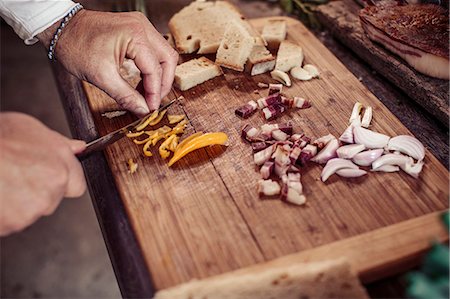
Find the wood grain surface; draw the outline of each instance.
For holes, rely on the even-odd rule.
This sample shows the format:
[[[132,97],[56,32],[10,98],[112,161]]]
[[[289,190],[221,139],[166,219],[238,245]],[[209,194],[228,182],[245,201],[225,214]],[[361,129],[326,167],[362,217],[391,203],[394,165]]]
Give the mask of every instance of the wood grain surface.
[[[302,207],[290,205],[277,200],[260,200],[256,192],[256,182],[260,176],[253,166],[251,149],[240,137],[240,129],[246,122],[258,126],[264,123],[261,115],[257,114],[244,121],[234,116],[234,109],[251,99],[261,97],[254,92],[258,82],[273,82],[267,74],[254,77],[226,70],[225,75],[214,79],[183,93],[175,90],[168,97],[184,96],[185,100],[177,106],[170,108],[170,113],[185,113],[190,120],[189,133],[196,131],[222,131],[228,133],[230,146],[226,149],[212,148],[192,153],[171,168],[158,156],[156,147],[152,158],[143,157],[140,147],[125,138],[106,149],[106,156],[156,288],[161,289],[196,278],[208,277],[301,251],[314,248],[448,208],[448,171],[427,151],[426,164],[418,181],[403,173],[387,174],[371,174],[360,180],[346,180],[333,177],[324,185],[319,179],[321,166],[313,165],[304,170],[303,183],[308,202]],[[296,128],[315,138],[330,133],[338,136],[345,128],[354,102],[359,101],[374,108],[373,129],[388,135],[411,134],[299,21],[287,18],[288,23],[288,39],[298,42],[304,49],[307,63],[314,63],[321,71],[321,79],[304,82],[295,81],[292,87],[285,90],[289,96],[299,95],[312,100],[313,108],[296,111],[282,117],[279,121],[293,120]],[[101,116],[103,112],[117,109],[117,105],[101,91],[90,85],[84,84],[96,126],[101,136],[128,123],[134,118],[128,115],[110,120]],[[139,165],[138,172],[132,175],[128,173],[126,162],[130,158],[137,160]],[[256,28],[261,28],[267,19],[251,20]]]
[[[449,81],[430,77],[417,72],[402,59],[384,48],[379,44],[373,42],[368,38],[360,24],[359,15],[360,6],[352,0],[345,0],[341,1],[332,1],[325,5],[318,6],[317,10],[317,14],[322,24],[338,39],[352,50],[378,72],[399,88],[420,105],[440,121],[444,126],[448,127],[449,123]]]

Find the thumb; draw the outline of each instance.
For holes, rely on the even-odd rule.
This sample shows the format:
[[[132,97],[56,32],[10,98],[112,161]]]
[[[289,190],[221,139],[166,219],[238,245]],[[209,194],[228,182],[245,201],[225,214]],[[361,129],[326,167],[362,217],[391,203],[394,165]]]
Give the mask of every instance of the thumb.
[[[78,154],[82,152],[83,152],[86,147],[86,142],[81,140],[71,139],[73,140],[69,140],[68,143],[71,150],[74,154]]]
[[[146,102],[143,96],[136,90],[129,85],[120,75],[117,70],[108,71],[105,69],[106,74],[100,82],[91,82],[95,85],[100,88],[104,91],[118,103],[121,107],[134,113],[139,116],[142,116],[150,112]]]

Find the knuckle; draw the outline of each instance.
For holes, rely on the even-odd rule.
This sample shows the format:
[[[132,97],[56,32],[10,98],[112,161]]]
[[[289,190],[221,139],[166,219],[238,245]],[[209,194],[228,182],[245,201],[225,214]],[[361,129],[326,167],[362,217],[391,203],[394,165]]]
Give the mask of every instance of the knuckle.
[[[179,58],[179,56],[178,52],[171,48],[168,53],[168,56],[171,61],[177,63]]]

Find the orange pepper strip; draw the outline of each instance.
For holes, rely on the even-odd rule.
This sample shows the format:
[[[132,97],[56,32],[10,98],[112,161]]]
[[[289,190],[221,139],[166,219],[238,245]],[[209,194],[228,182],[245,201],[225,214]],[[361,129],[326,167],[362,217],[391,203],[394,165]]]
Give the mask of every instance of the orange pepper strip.
[[[157,124],[161,121],[165,114],[166,114],[167,110],[164,110],[159,113],[158,117],[151,121],[149,123],[150,126],[153,126]]]
[[[153,135],[155,131],[142,131],[142,133],[143,133],[149,136],[149,137],[142,139],[143,140],[134,139],[133,142],[138,145],[143,144],[145,144],[150,138],[151,140],[152,133]]]
[[[195,133],[189,136],[179,143],[175,150],[175,152],[182,148],[185,144],[194,138],[195,138],[203,134],[204,133],[200,131],[200,132]]]
[[[175,137],[171,143],[168,148],[170,151],[175,152],[175,150],[178,144],[179,138],[179,137],[175,135]]]
[[[183,115],[168,115],[169,124],[174,124],[179,122],[181,121],[186,117]]]
[[[189,153],[195,150],[208,146],[218,144],[225,144],[228,139],[228,137],[225,133],[221,132],[217,132],[213,133],[206,133],[200,136],[193,138],[189,141],[185,143],[183,147],[175,151],[174,155],[171,159],[168,164],[169,167],[175,163]]]
[[[144,155],[149,157],[153,155],[152,154],[149,149],[150,146],[152,142],[151,138],[150,140],[148,140],[145,144],[143,148]]]
[[[162,158],[165,159],[169,157],[170,153],[167,149],[168,149],[173,140],[176,136],[177,135],[172,135],[164,141],[160,146],[159,149],[159,153]]]
[[[158,117],[158,110],[155,110],[147,120],[146,118],[146,121],[134,129],[136,129],[136,131],[140,131],[142,130],[149,125],[150,121],[151,122]]]
[[[141,132],[128,132],[126,135],[127,137],[132,138],[138,137],[147,132],[143,131],[139,131]]]

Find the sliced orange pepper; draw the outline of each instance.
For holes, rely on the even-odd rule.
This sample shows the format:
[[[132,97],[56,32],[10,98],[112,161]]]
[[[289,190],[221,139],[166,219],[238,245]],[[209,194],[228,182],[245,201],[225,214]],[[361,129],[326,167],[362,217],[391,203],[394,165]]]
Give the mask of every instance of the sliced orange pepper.
[[[126,135],[127,137],[132,138],[138,137],[144,134],[145,132],[146,131],[141,131],[139,132],[128,132]]]
[[[145,122],[144,122],[135,128],[137,132],[142,130],[149,125],[150,121],[151,122],[158,117],[159,113],[158,114],[158,110],[155,110],[151,115],[151,116],[146,119]]]
[[[195,133],[191,135],[186,138],[181,142],[178,145],[175,150],[176,151],[177,151],[181,148],[188,142],[194,138],[195,138],[203,134],[204,133],[200,131],[200,132]]]
[[[150,126],[153,126],[157,124],[161,121],[165,114],[166,114],[167,110],[164,110],[159,113],[158,117],[151,121],[149,123]]]
[[[195,150],[208,146],[218,144],[225,144],[228,139],[227,135],[222,132],[217,132],[213,133],[206,133],[200,136],[193,138],[185,143],[182,147],[176,150],[173,157],[171,159],[168,164],[169,167],[175,163],[189,153]]]
[[[164,141],[160,146],[159,149],[159,153],[162,158],[165,159],[169,157],[170,153],[168,150],[172,142],[177,136],[176,135],[172,135]]]
[[[175,137],[171,143],[170,144],[168,148],[170,151],[175,152],[175,150],[178,144],[179,138],[178,136],[174,135]]]
[[[149,156],[147,157],[153,156],[149,149],[150,145],[152,144],[152,140],[150,138],[145,144],[143,147],[143,151],[145,156]]]
[[[173,124],[177,123],[181,121],[185,118],[185,115],[168,115],[169,124]]]

